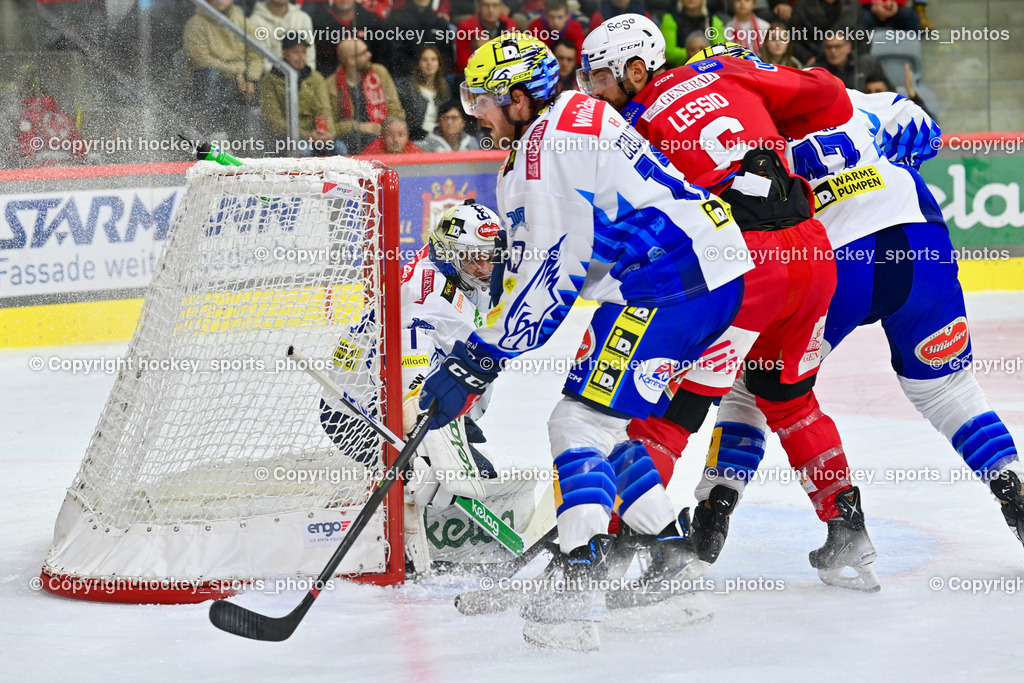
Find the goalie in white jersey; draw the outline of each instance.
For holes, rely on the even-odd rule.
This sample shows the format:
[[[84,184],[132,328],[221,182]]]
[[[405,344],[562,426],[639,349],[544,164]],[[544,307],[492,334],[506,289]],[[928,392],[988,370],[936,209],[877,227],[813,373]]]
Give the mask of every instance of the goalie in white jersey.
[[[671,375],[693,362],[733,320],[742,295],[742,275],[753,266],[727,203],[690,184],[611,107],[575,91],[555,96],[559,65],[547,48],[533,37],[511,34],[487,42],[470,57],[462,90],[464,109],[484,122],[497,146],[512,150],[498,176],[497,198],[508,247],[502,274],[491,277],[502,293],[483,326],[455,345],[445,362],[423,382],[421,405],[437,398],[441,426],[468,411],[508,360],[545,343],[580,296],[600,303],[547,426],[558,477],[558,536],[562,554],[555,557],[567,582],[526,607],[524,636],[534,643],[592,649],[598,645],[597,624],[605,614],[604,593],[585,588],[624,569],[616,541],[606,533],[616,498],[631,501],[620,517],[632,530],[649,536],[664,575],[670,578],[696,569],[693,552],[676,525],[676,512],[642,443],[625,441],[628,419],[663,412],[669,400],[664,390]]]
[[[990,487],[1016,537],[1024,542],[1024,502],[1014,441],[998,415],[991,409],[971,370],[971,345],[962,289],[958,281],[956,258],[940,208],[916,168],[936,153],[940,129],[921,108],[901,96],[887,93],[869,95],[849,90],[855,113],[848,123],[790,143],[786,152],[795,171],[810,181],[815,195],[816,217],[825,225],[836,254],[838,284],[826,318],[824,356],[858,326],[881,321],[891,350],[891,364],[908,399],[947,438],[966,463]],[[702,559],[713,563],[721,550],[728,527],[728,517],[764,455],[766,424],[752,397],[739,381],[721,403],[704,476],[696,491],[698,504],[693,521],[695,542]],[[850,534],[864,519],[844,517],[829,525],[829,542],[823,550],[834,549],[834,557],[811,556],[826,580],[855,588],[866,587],[820,565],[845,566],[858,550]]]
[[[428,236],[428,244],[403,268],[401,280],[403,431],[409,434],[420,415],[419,390],[426,373],[450,353],[454,344],[483,324],[500,221],[493,211],[471,199],[446,210]],[[512,511],[513,525],[520,528],[534,510],[534,485],[505,477],[500,480],[482,446],[486,439],[474,420],[482,416],[489,396],[485,396],[472,413],[424,437],[405,482],[406,503],[405,520],[406,556],[411,569],[417,574],[429,572],[431,557],[424,514],[428,506],[435,510],[449,507],[456,495],[486,501],[497,498],[502,507]],[[375,436],[331,396],[324,395],[321,406],[321,423],[327,433],[347,452],[372,453]],[[356,389],[361,368],[355,373],[341,361],[350,349],[372,348],[372,342],[359,340],[360,325],[348,337],[340,341],[332,377],[362,403]],[[361,434],[362,447],[352,448],[352,433]],[[451,544],[451,539],[441,538],[439,542]]]

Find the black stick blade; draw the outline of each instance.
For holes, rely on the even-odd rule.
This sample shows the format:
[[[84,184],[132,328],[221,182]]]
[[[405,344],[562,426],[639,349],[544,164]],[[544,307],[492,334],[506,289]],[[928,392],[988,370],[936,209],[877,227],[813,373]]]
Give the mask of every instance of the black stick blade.
[[[273,642],[279,642],[287,639],[293,634],[312,602],[308,593],[305,600],[294,610],[286,616],[278,618],[265,616],[225,600],[217,600],[210,607],[209,616],[211,623],[218,628],[228,633],[255,640]]]

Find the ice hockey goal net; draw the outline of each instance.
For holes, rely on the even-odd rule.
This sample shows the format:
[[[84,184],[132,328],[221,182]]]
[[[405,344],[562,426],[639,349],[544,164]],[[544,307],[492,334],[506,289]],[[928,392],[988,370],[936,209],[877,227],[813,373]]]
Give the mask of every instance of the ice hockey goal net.
[[[114,602],[196,602],[284,578],[298,582],[320,572],[377,481],[389,453],[380,439],[352,419],[338,422],[323,403],[320,385],[285,355],[289,344],[341,376],[341,383],[394,431],[401,430],[397,175],[379,164],[340,159],[252,160],[237,168],[202,161],[192,169],[134,334],[79,471],[64,500],[41,578],[44,589],[71,597]],[[397,485],[338,570],[385,584],[404,579],[400,489]]]

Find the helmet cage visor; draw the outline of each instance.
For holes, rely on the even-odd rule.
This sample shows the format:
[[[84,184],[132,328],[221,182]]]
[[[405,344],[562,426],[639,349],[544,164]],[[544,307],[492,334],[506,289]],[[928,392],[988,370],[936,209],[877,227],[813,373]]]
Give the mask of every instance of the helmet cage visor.
[[[600,93],[617,84],[621,84],[624,79],[625,70],[621,68],[617,69],[610,67],[601,67],[593,69],[579,68],[576,72],[576,80],[579,91],[592,96],[595,92]]]
[[[499,94],[489,92],[481,88],[471,88],[467,82],[463,81],[460,87],[460,94],[463,110],[469,115],[481,119],[491,108],[505,106],[511,103],[511,98],[508,92]]]
[[[461,278],[463,282],[476,289],[486,290],[489,285],[490,278],[495,258],[495,247],[481,247],[465,245],[446,238],[440,238],[430,241],[436,259],[451,266],[452,270],[448,275],[456,275]],[[475,273],[468,271],[471,266]]]

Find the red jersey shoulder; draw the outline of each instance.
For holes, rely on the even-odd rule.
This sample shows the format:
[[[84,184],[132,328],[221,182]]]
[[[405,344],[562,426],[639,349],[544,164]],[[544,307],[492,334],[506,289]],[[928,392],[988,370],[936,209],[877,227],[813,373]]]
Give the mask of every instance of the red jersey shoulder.
[[[688,69],[696,73],[710,73],[717,72],[723,75],[737,76],[745,74],[754,74],[780,71],[780,66],[751,60],[727,57],[723,59],[713,58],[706,59],[678,68],[683,69]],[[781,67],[787,69],[790,67]]]
[[[588,135],[599,136],[605,111],[606,103],[579,92],[572,94],[562,110],[556,125],[556,130]]]
[[[669,89],[681,87],[684,93],[700,89],[716,83],[721,87],[722,81],[745,80],[760,73],[777,71],[778,67],[774,65],[762,64],[747,60],[735,59],[707,59],[695,63],[674,68],[657,77],[641,94],[646,94],[648,99]]]

